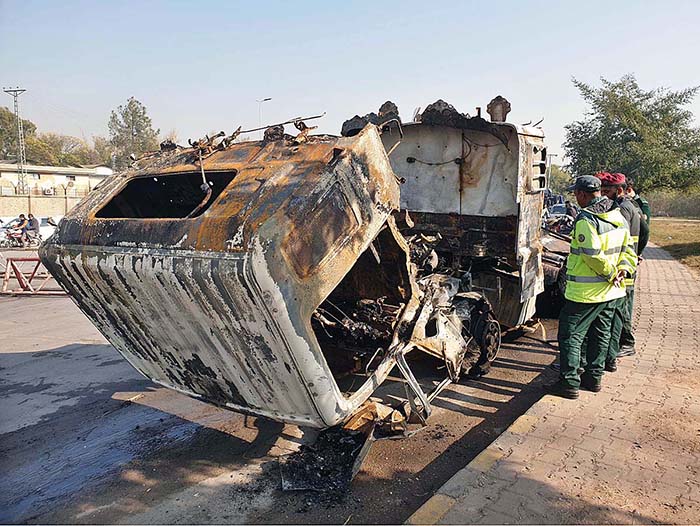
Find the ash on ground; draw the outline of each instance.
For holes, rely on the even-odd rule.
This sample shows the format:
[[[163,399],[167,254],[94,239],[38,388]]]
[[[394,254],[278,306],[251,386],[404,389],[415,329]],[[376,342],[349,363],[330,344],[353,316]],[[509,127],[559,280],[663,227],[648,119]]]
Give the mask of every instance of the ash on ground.
[[[312,499],[329,503],[340,502],[346,494],[350,484],[369,446],[368,436],[362,432],[350,431],[340,428],[331,428],[320,433],[317,440],[312,444],[302,446],[299,451],[280,458],[282,489],[286,491],[312,491],[317,493]]]

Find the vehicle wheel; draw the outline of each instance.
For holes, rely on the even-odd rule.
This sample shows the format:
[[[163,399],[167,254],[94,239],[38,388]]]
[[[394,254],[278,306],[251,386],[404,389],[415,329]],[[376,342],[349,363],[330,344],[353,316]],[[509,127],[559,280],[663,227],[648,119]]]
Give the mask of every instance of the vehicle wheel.
[[[474,335],[474,339],[478,342],[481,352],[479,359],[471,368],[468,373],[468,377],[476,378],[485,374],[489,371],[493,362],[496,358],[501,346],[501,330],[500,325],[491,312],[483,312],[475,324]]]
[[[539,317],[554,319],[558,319],[562,307],[564,303],[564,297],[566,285],[566,264],[558,272],[556,281],[545,287],[545,290],[537,296],[536,303],[536,310]]]

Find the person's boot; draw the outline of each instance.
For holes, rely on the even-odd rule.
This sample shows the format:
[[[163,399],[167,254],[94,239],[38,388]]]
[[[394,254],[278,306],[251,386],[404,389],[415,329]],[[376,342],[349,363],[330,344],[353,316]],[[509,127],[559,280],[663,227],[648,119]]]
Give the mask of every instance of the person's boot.
[[[579,396],[579,389],[573,388],[559,380],[559,381],[549,384],[545,384],[543,387],[545,391],[549,394],[562,397],[568,399],[577,399]]]
[[[559,362],[555,362],[549,365],[550,368],[556,371],[560,371],[561,368]],[[579,375],[583,374],[585,370],[582,368],[578,368],[578,373]]]
[[[606,361],[605,368],[603,369],[607,372],[613,372],[617,371],[617,361],[616,359],[614,360]]]
[[[588,375],[583,375],[581,378],[581,389],[593,392],[600,392],[602,388],[600,380],[592,377]]]
[[[622,345],[617,355],[618,358],[632,356],[636,354],[636,351],[634,345]]]

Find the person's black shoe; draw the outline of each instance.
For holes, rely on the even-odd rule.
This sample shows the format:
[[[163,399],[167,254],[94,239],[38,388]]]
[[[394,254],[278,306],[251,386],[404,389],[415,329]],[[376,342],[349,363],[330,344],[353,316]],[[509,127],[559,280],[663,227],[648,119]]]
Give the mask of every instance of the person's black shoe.
[[[617,356],[618,358],[632,356],[636,354],[636,351],[633,345],[624,345],[626,346],[621,346]]]
[[[602,388],[600,380],[597,380],[591,377],[585,375],[581,377],[581,388],[588,391],[595,392],[600,392]]]
[[[579,390],[571,387],[565,384],[560,381],[556,381],[558,382],[543,385],[544,390],[549,394],[562,397],[568,399],[577,399],[579,396]]]
[[[555,362],[549,365],[550,368],[556,371],[560,371],[561,367],[559,362]],[[583,368],[579,368],[578,370],[578,374],[580,375],[583,374],[584,370]]]
[[[616,360],[612,360],[608,362],[606,362],[604,370],[607,372],[613,372],[617,371],[617,362]]]

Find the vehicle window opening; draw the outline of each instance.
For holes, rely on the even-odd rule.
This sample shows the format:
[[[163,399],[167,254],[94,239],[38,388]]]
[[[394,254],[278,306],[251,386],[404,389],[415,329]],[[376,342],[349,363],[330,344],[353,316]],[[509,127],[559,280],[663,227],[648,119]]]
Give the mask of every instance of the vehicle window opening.
[[[312,326],[327,363],[340,390],[347,396],[351,396],[366,380],[384,358],[391,342],[394,328],[403,307],[410,295],[410,284],[406,263],[406,254],[396,241],[391,230],[385,227],[329,296],[316,310],[312,317]]]
[[[129,218],[169,218],[176,219],[188,217],[193,211],[198,210],[191,217],[197,217],[206,211],[228,185],[236,176],[237,171],[206,172],[206,179],[212,190],[211,195],[205,205],[197,210],[206,194],[202,189],[202,177],[200,172],[196,172],[181,174],[172,174],[134,178],[97,213],[95,217],[112,219]]]

